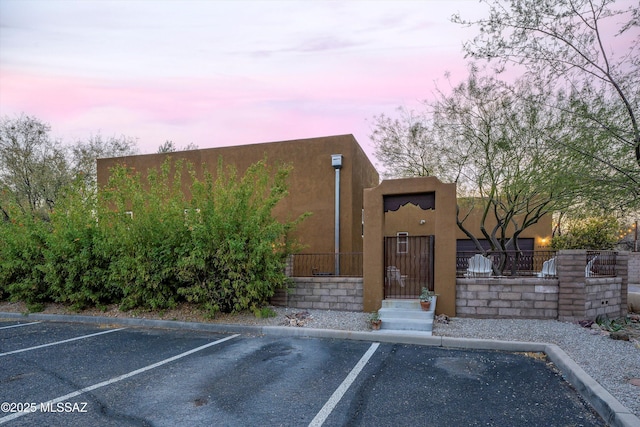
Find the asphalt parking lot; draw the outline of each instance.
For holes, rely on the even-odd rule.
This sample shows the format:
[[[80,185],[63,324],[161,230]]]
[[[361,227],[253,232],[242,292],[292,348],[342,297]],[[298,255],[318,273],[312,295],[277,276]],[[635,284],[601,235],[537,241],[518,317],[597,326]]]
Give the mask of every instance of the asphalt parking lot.
[[[345,426],[395,425],[464,426],[603,426],[604,422],[544,359],[521,354],[482,350],[460,350],[415,345],[332,339],[241,335],[201,331],[9,320],[0,321],[0,424],[23,426],[41,425],[54,426],[211,426]]]

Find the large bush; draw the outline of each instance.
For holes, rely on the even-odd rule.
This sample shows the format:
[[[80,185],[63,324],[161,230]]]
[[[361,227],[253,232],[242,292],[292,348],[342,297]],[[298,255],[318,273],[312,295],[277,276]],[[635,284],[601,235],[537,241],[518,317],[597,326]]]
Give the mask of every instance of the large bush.
[[[598,250],[600,249],[609,250],[614,248],[618,239],[617,232],[618,234],[619,223],[615,218],[609,217],[590,217],[583,219],[575,220],[570,223],[566,233],[552,238],[551,247],[556,250],[565,249],[589,249]]]
[[[0,274],[0,298],[9,298],[13,301],[24,301],[29,308],[35,310],[50,298],[50,294],[47,284],[44,279],[44,253],[46,246],[46,239],[51,233],[51,226],[46,220],[30,212],[25,212],[15,204],[7,203],[5,207],[8,217],[0,221]]]
[[[179,249],[188,238],[188,230],[185,226],[184,219],[185,208],[188,204],[181,189],[181,177],[182,163],[176,164],[176,172],[172,175],[169,161],[162,165],[160,171],[150,170],[143,183],[141,174],[125,167],[114,168],[107,186],[101,194],[99,210],[100,214],[99,218],[105,246],[109,250],[111,258],[110,275],[106,282],[112,286],[118,286],[124,295],[121,304],[123,309],[138,307],[153,309],[172,308],[178,300],[178,284],[176,265],[179,254]]]
[[[108,184],[97,195],[88,192],[82,181],[68,188],[47,221],[28,214],[14,213],[0,224],[0,237],[5,244],[0,247],[0,298],[25,301],[32,305],[48,301],[62,302],[79,308],[117,303],[123,308],[165,309],[173,307],[180,301],[192,301],[202,306],[208,313],[256,310],[267,302],[277,288],[287,286],[284,268],[287,255],[294,249],[287,235],[304,216],[290,221],[278,222],[273,215],[274,206],[287,194],[286,180],[290,171],[287,167],[271,168],[264,160],[253,165],[240,177],[234,168],[218,165],[217,178],[206,172],[201,179],[196,176],[192,165],[168,160],[159,170],[151,170],[145,175],[125,166],[113,168]]]
[[[217,180],[207,173],[202,181],[195,180],[191,190],[192,196],[190,209],[185,217],[186,225],[190,232],[190,240],[182,247],[178,263],[180,280],[186,285],[178,291],[190,300],[202,303],[209,313],[255,309],[273,295],[276,289],[287,285],[284,270],[286,256],[292,251],[287,236],[289,232],[302,217],[292,222],[280,223],[273,218],[272,211],[276,204],[287,194],[286,181],[289,171],[286,167],[271,172],[264,161],[251,166],[242,178],[238,177],[234,168],[228,167],[225,171],[219,164]]]
[[[45,277],[52,300],[58,302],[69,304],[76,310],[91,306],[101,306],[118,301],[121,296],[121,289],[108,280],[112,257],[112,249],[105,240],[98,217],[95,193],[86,191],[83,181],[78,181],[67,189],[59,199],[51,215],[51,234],[47,236],[44,254],[45,266],[44,264]]]

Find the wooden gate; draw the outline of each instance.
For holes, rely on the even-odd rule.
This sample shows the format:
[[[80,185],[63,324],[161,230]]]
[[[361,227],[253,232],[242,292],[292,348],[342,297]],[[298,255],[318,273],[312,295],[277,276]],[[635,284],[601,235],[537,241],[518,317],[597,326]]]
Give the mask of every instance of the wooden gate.
[[[434,290],[433,258],[434,236],[410,236],[404,233],[399,233],[394,237],[385,237],[384,273],[385,277],[384,298],[407,299],[417,299],[423,287]]]

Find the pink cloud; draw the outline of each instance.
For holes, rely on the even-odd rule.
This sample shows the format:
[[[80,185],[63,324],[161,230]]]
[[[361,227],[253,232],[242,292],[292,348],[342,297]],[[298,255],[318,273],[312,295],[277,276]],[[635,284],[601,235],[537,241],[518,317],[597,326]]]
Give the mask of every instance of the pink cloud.
[[[333,63],[322,67],[286,70],[279,74],[264,71],[250,76],[219,76],[184,79],[159,78],[137,79],[112,79],[27,73],[4,68],[0,75],[1,115],[24,113],[36,116],[52,124],[54,130],[64,139],[79,139],[99,131],[105,134],[123,134],[138,138],[141,151],[151,152],[167,139],[172,140],[179,146],[194,143],[202,147],[250,143],[348,133],[353,133],[371,157],[372,151],[368,139],[370,132],[368,119],[380,113],[391,114],[400,105],[418,109],[421,100],[430,97],[434,87],[432,76],[442,77],[447,69],[456,73],[465,67],[460,55],[429,58],[424,52],[408,50],[377,59],[372,56],[337,55]]]

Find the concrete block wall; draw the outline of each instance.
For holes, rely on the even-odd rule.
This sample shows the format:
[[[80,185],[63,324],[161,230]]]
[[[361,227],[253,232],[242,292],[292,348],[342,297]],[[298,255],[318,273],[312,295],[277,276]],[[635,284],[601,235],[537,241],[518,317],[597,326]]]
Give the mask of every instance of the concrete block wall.
[[[509,277],[502,277],[498,278],[484,278],[456,279],[456,312],[458,317],[491,318],[521,318],[556,319],[558,315],[558,296],[559,288],[557,279]]]
[[[557,254],[557,272],[559,285],[558,320],[563,321],[577,321],[587,319],[593,320],[600,314],[615,318],[626,315],[628,252],[618,253],[616,257],[616,277],[603,278],[595,277],[585,277],[585,267],[587,263],[587,255],[585,250],[563,250]]]
[[[620,278],[620,311],[619,316],[622,317],[626,316],[628,312],[628,292],[631,275],[629,267],[632,252],[618,252],[616,259],[616,278]]]
[[[317,309],[351,311],[363,311],[363,277],[331,277],[323,276],[321,277],[291,277],[293,283],[288,291],[279,290],[271,300],[271,304],[303,309]]]
[[[585,277],[586,250],[562,250],[557,255],[557,278],[516,277],[460,278],[456,279],[456,316],[483,318],[526,318],[555,319],[563,321],[593,320],[600,314],[615,318],[627,315],[627,295],[628,283],[633,283],[636,268],[640,268],[640,253],[618,252],[616,258],[616,277]],[[287,292],[280,290],[271,300],[271,304],[306,309],[326,309],[356,311],[363,311],[363,278],[322,276],[318,277],[293,277],[293,287]]]
[[[574,321],[585,319],[586,295],[585,291],[586,285],[585,269],[587,262],[586,250],[565,250],[558,254],[556,260],[556,266],[559,283],[558,320],[565,321]]]
[[[619,252],[616,257],[616,277],[585,277],[585,267],[587,263],[587,255],[585,250],[565,250],[559,252],[556,259],[557,279],[506,277],[474,278],[457,278],[456,283],[456,314],[461,317],[490,318],[527,318],[554,319],[565,321],[593,320],[599,315],[605,315],[611,318],[621,317],[627,315],[627,298],[628,278],[631,273],[629,267],[631,260],[629,252]]]
[[[620,315],[621,301],[621,281],[616,278],[587,278],[585,285],[585,318],[590,319],[594,319],[600,315],[605,315],[611,318],[616,318]]]
[[[640,285],[640,252],[628,252],[628,283],[633,284]]]

